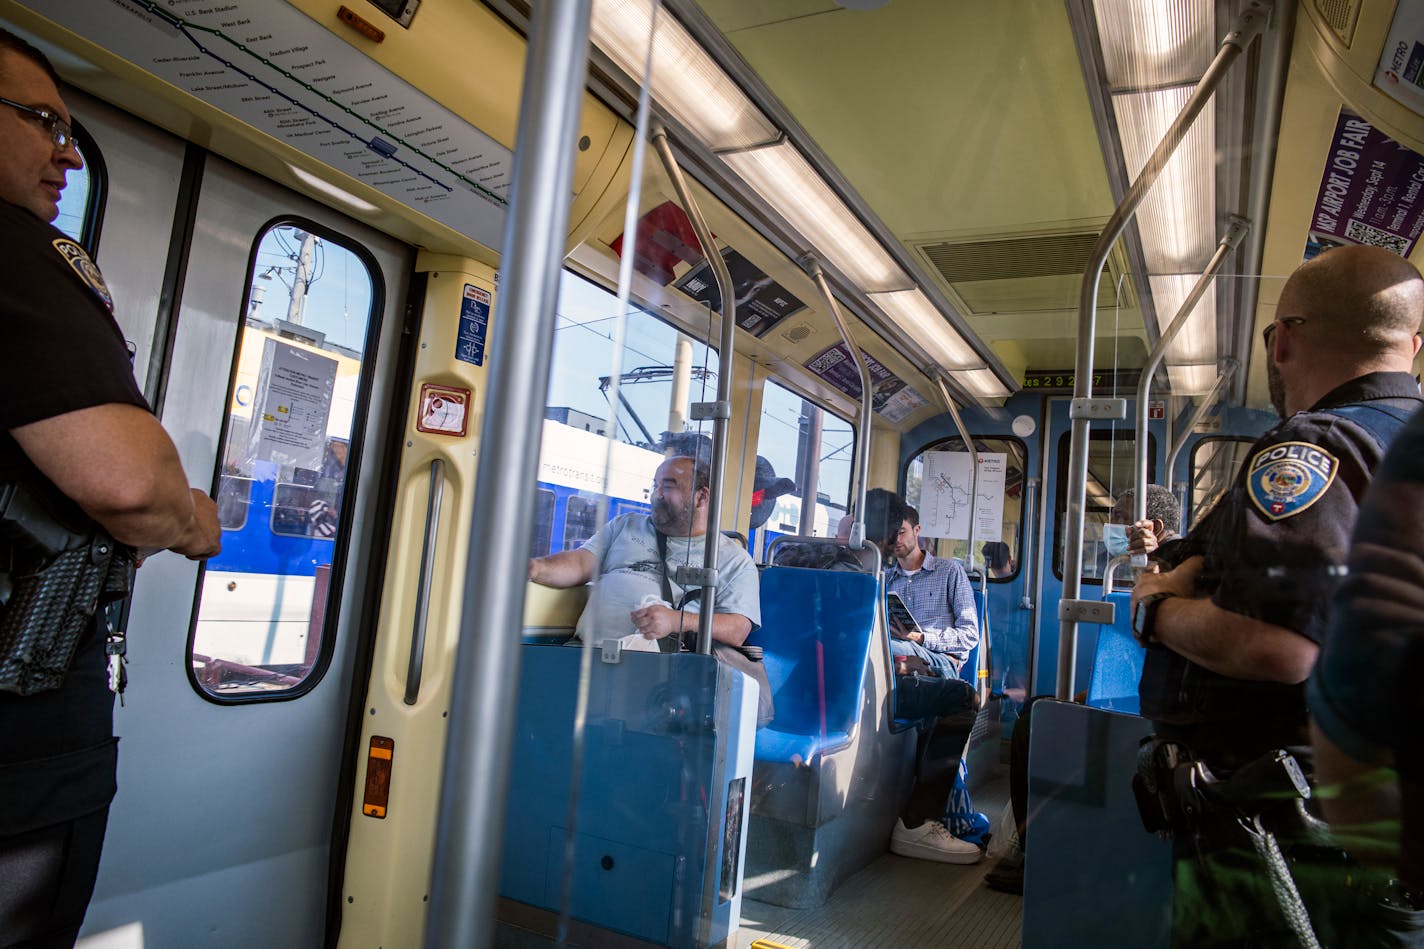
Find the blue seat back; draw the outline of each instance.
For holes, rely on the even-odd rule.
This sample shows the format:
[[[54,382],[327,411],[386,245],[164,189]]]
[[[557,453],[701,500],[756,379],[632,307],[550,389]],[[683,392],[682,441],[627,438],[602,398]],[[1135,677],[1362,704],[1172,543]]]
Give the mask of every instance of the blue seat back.
[[[868,654],[872,643],[877,597],[877,578],[871,574],[770,566],[761,575],[761,627],[748,641],[762,647],[776,708],[776,719],[758,735],[758,758],[770,747],[762,734],[773,732],[810,739],[797,744],[796,753],[806,760],[829,745],[845,739],[859,721]]]
[[[1130,603],[1130,591],[1116,591],[1104,599],[1115,604],[1114,625],[1100,627],[1097,634],[1088,688],[1087,705],[1135,715],[1140,713],[1139,686],[1145,658],[1145,650],[1136,641],[1131,630]]]
[[[973,685],[977,685],[977,676],[978,660],[987,618],[985,599],[982,591],[975,585],[973,592],[976,616],[980,623],[980,641],[969,652],[959,670],[959,677]]]

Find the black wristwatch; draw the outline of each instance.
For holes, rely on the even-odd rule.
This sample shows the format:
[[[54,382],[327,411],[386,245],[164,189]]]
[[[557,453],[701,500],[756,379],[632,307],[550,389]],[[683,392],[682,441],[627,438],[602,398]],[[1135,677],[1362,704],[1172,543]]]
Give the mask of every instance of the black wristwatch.
[[[1136,603],[1132,618],[1132,631],[1138,642],[1144,645],[1156,642],[1153,631],[1157,610],[1163,600],[1179,595],[1172,592],[1160,592],[1143,597]]]

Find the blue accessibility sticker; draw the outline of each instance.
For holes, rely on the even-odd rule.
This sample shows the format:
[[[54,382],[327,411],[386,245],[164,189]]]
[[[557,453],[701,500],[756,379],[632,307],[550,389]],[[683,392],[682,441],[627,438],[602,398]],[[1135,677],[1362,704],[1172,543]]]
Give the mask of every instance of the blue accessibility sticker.
[[[1338,466],[1338,459],[1316,446],[1301,442],[1286,442],[1270,446],[1257,453],[1250,462],[1247,482],[1249,498],[1259,511],[1271,521],[1279,521],[1302,512],[1310,507],[1325,494],[1333,482]]]

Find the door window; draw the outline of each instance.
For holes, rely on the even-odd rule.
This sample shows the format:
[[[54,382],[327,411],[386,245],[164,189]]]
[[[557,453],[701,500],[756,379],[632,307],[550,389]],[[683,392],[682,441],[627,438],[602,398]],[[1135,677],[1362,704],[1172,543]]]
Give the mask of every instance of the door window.
[[[76,148],[83,162],[83,168],[69,171],[66,177],[66,186],[62,191],[54,226],[79,243],[91,256],[95,256],[103,207],[106,174],[102,157],[97,146],[76,122]]]
[[[1131,431],[1095,431],[1090,434],[1087,482],[1087,495],[1085,500],[1082,565],[1082,582],[1100,583],[1109,559],[1102,526],[1108,523],[1113,505],[1122,493],[1132,488],[1134,479],[1135,433]],[[1064,432],[1059,440],[1057,451],[1058,466],[1054,516],[1054,545],[1053,568],[1055,576],[1062,580],[1067,500],[1067,487],[1071,432]],[[1155,437],[1148,432],[1148,455],[1147,478],[1149,485],[1155,481]]]
[[[973,566],[982,569],[987,561],[990,581],[1006,582],[1017,576],[1022,556],[1023,521],[1026,450],[1023,442],[1015,438],[974,437],[974,446],[981,459],[981,468]],[[963,439],[954,436],[928,446],[912,458],[905,473],[905,497],[920,515],[922,541],[930,545],[936,556],[956,557],[965,562],[971,501],[969,457]],[[944,452],[962,454],[962,460],[935,455]]]
[[[379,290],[366,255],[340,238],[299,222],[270,225],[256,241],[236,350],[217,490],[223,551],[206,563],[189,656],[195,682],[210,698],[271,697],[309,689],[334,617],[349,518],[348,473],[354,463],[352,437],[366,400],[367,346],[375,327]]]

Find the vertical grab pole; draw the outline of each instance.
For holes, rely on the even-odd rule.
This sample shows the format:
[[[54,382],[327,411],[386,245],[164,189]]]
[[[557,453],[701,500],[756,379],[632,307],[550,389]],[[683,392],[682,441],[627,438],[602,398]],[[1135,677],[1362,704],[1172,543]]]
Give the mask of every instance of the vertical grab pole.
[[[1154,375],[1164,360],[1168,348],[1183,328],[1199,301],[1213,281],[1228,254],[1238,246],[1249,229],[1249,222],[1233,215],[1227,229],[1206,267],[1182,303],[1177,313],[1152,350],[1141,372],[1137,392],[1135,428],[1134,489],[1134,521],[1142,521],[1146,515],[1146,499],[1148,456],[1148,399]],[[1132,554],[1131,561],[1134,567],[1144,567],[1148,564],[1146,554]],[[1166,474],[1169,483],[1172,476],[1170,462]],[[1220,385],[1220,376],[1215,385]]]
[[[1260,5],[1244,11],[1223,40],[1217,54],[1189,98],[1102,231],[1090,255],[1081,286],[1071,431],[1062,599],[1059,604],[1060,634],[1055,697],[1066,702],[1072,699],[1076,658],[1078,613],[1081,581],[1090,420],[1094,412],[1091,383],[1093,368],[1098,280],[1112,247],[1227,71],[1264,28],[1270,7]]]
[[[717,399],[714,405],[710,494],[708,506],[708,526],[705,539],[699,623],[696,651],[704,655],[711,654],[719,544],[721,536],[720,516],[728,438],[727,428],[731,415],[731,388],[734,369],[735,291],[726,262],[718,251],[715,240],[673,156],[665,131],[661,125],[655,125],[651,134],[652,141],[713,272],[721,298],[721,321]],[[705,414],[694,411],[694,417],[706,418]]]
[[[533,9],[514,161],[510,205],[502,239],[502,299],[491,341],[491,369],[470,533],[471,538],[516,538],[526,536],[532,519],[543,404],[549,374],[563,241],[567,229],[578,123],[584,84],[591,0],[548,0]],[[492,945],[520,655],[518,646],[527,578],[524,560],[505,556],[470,556],[466,570],[459,638],[455,659],[425,943],[428,949],[466,949]]]
[[[830,288],[817,258],[809,254],[800,259],[803,269],[810,275],[825,299],[839,331],[859,372],[861,387],[861,399],[852,496],[854,500],[854,519],[848,544],[852,550],[859,549],[865,541],[865,502],[868,489],[869,467],[869,452],[872,422],[872,389],[868,366]]]
[[[950,395],[942,377],[936,375],[935,380],[942,398],[971,457],[971,500],[967,542],[968,548],[966,562],[968,569],[972,572],[977,517],[979,470],[979,459],[977,450],[955,402]],[[989,654],[991,647],[987,619],[988,599],[987,562],[980,576],[980,585],[983,608],[980,618],[981,634],[977,668],[975,672],[975,687],[980,706],[984,705],[988,698],[989,688]]]
[[[1212,386],[1204,396],[1185,427],[1178,433],[1167,456],[1165,473],[1168,479],[1174,479],[1176,462],[1187,440],[1215,402],[1215,398],[1234,374],[1239,365],[1238,361],[1229,357],[1223,360],[1221,371]],[[1185,507],[1185,495],[1178,498],[1181,533],[1186,534]]]

